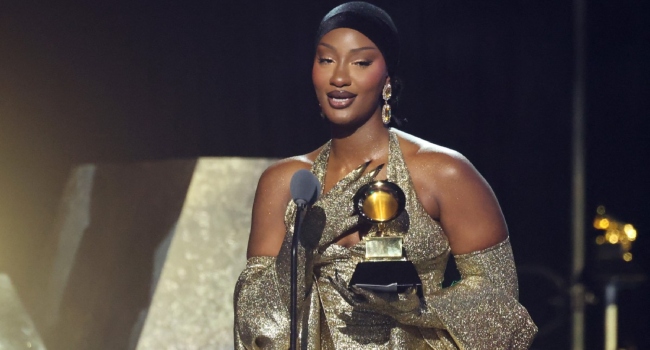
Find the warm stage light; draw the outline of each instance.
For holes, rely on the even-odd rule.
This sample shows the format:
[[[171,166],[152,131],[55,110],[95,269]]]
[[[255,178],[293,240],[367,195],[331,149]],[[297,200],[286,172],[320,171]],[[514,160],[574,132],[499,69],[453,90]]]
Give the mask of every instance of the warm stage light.
[[[608,232],[608,236],[607,239],[611,244],[615,244],[619,242],[619,237],[615,234],[609,234]]]
[[[599,206],[597,209],[597,214],[594,219],[593,224],[596,229],[605,231],[603,234],[596,237],[596,244],[600,245],[607,243],[614,245],[620,245],[621,257],[624,261],[628,262],[632,260],[632,254],[630,251],[632,247],[632,242],[636,240],[637,236],[637,232],[633,225],[628,223],[624,223],[616,220],[610,216],[606,216],[604,206]]]
[[[610,223],[608,219],[604,218],[600,220],[599,219],[598,225],[600,229],[607,229],[609,227]]]
[[[624,227],[624,231],[630,241],[634,241],[636,239],[637,233],[634,227],[630,224],[626,224]]]

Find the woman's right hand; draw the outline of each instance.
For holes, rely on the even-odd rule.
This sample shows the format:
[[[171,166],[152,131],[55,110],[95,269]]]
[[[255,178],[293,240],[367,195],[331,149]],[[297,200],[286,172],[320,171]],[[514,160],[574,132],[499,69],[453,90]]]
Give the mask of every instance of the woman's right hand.
[[[316,244],[319,242],[323,244],[331,243],[338,238],[351,232],[359,225],[359,216],[354,206],[353,197],[361,187],[371,182],[381,170],[383,166],[383,164],[365,174],[364,173],[370,163],[364,163],[354,170],[340,181],[328,192],[316,201],[306,214],[303,224],[303,232],[308,233],[310,241],[314,240]]]

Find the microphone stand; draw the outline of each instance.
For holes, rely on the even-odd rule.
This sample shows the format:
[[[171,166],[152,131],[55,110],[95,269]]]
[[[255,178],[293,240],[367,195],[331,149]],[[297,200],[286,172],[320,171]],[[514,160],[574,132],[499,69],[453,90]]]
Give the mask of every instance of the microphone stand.
[[[297,292],[298,294],[297,287],[297,255],[299,236],[303,220],[307,212],[308,204],[305,200],[298,199],[296,200],[297,210],[294,227],[294,230],[292,238],[291,257],[291,294],[290,317],[290,350],[296,350],[296,343],[298,335],[297,332]]]
[[[297,267],[298,263],[297,258],[299,238],[302,224],[307,212],[307,208],[313,204],[317,199],[321,189],[318,179],[307,169],[300,169],[292,177],[290,185],[290,189],[291,195],[297,208],[293,233],[292,237],[291,258],[291,285],[290,318],[290,350],[296,350],[296,344],[298,336],[297,329],[298,318],[297,305],[298,304],[297,297],[298,292],[297,283]]]

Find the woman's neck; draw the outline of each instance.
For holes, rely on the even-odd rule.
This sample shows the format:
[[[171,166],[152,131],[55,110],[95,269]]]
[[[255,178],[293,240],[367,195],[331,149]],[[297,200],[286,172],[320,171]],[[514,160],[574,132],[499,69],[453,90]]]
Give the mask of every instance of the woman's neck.
[[[334,127],[332,131],[332,139],[330,151],[330,165],[334,165],[341,170],[350,170],[365,162],[377,160],[383,160],[388,155],[389,131],[383,124],[380,118],[372,118],[351,132],[338,132]]]

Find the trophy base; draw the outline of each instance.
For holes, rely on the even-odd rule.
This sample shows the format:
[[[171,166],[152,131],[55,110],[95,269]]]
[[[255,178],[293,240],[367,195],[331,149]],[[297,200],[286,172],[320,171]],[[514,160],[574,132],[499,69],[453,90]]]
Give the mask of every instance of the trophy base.
[[[401,293],[410,288],[416,287],[418,295],[422,295],[421,287],[422,283],[412,262],[410,261],[367,261],[358,263],[350,281],[349,285],[352,286],[379,292],[392,292]]]

